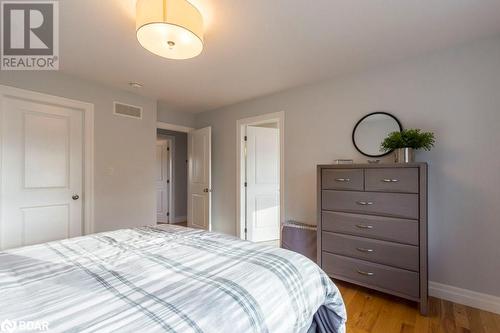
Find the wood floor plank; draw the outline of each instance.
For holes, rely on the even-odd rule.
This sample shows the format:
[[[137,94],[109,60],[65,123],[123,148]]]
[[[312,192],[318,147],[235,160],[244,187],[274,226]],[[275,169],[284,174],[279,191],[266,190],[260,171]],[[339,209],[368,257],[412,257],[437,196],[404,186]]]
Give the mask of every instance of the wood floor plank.
[[[348,316],[347,333],[470,333],[500,333],[500,315],[431,297],[429,301],[429,316],[420,316],[417,304],[409,301],[354,285],[345,282],[335,281],[344,298],[346,304]]]
[[[396,307],[392,306],[390,300],[385,299],[383,303],[382,307],[376,322],[373,328],[371,333],[378,332],[399,333],[401,327],[397,325],[397,320],[393,320],[390,318],[397,318]]]
[[[500,315],[493,314],[494,319],[497,326],[500,327]]]
[[[394,306],[394,298],[389,298],[384,300],[384,304],[381,312],[383,315],[378,319],[376,324],[371,332],[382,332],[401,333],[405,325],[404,319],[406,315],[406,310],[404,306]]]
[[[441,313],[442,315],[441,320],[441,324],[444,332],[448,332],[452,333],[457,332],[457,329],[455,320],[453,307],[453,303],[450,302],[445,300],[441,300],[441,309],[442,309]]]
[[[379,316],[381,307],[384,301],[382,298],[375,294],[369,294],[366,299],[366,301],[362,309],[362,315],[358,317],[358,321],[356,326],[369,332],[371,332]]]
[[[419,314],[421,313],[416,312],[415,315],[415,321],[416,319],[415,326],[415,332],[418,333],[423,332],[421,333],[426,333],[430,331],[430,315],[428,316],[423,316]]]
[[[415,333],[415,327],[412,325],[408,325],[410,324],[403,323],[401,327],[401,333]]]
[[[346,287],[347,286],[342,285],[338,285],[340,291],[345,304],[349,304],[351,302],[355,295],[357,291],[355,289]]]
[[[442,315],[441,306],[441,301],[436,298],[433,297],[429,298],[429,323],[428,332],[432,333],[436,333],[443,332],[441,322]]]
[[[468,319],[466,306],[459,304],[454,303],[453,306],[454,316],[456,323],[457,328],[462,332],[465,331],[470,331],[470,328]]]
[[[357,292],[356,293],[349,304],[349,308],[351,313],[349,318],[351,322],[351,326],[354,327],[361,329],[362,328],[359,324],[359,321],[361,321],[364,314],[363,311],[365,305],[369,298],[369,293]]]
[[[471,332],[478,333],[492,333],[490,332],[485,332],[483,328],[483,326],[481,322],[480,310],[468,307],[467,306],[467,311],[469,320],[470,328]]]
[[[500,332],[500,321],[495,320],[496,315],[490,312],[483,311],[479,311],[479,315],[481,319],[482,326],[485,332]]]

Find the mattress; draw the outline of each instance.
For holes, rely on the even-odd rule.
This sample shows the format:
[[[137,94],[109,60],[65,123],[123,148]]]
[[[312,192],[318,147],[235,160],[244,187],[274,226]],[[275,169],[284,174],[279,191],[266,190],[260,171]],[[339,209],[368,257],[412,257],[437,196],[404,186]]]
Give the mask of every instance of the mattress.
[[[316,264],[302,255],[282,249],[259,245],[221,234],[169,225],[158,227],[143,227],[96,234],[10,250],[0,253],[0,326],[10,332],[23,331],[28,325],[49,332],[181,332],[211,333],[268,332],[299,333],[308,332],[345,332],[346,313],[342,298],[336,286]]]

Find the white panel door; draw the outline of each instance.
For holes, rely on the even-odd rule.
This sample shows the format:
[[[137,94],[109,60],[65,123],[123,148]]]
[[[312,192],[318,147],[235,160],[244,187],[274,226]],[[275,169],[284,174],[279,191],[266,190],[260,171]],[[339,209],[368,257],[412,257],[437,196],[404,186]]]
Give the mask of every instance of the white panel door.
[[[170,150],[169,140],[157,140],[156,152],[157,170],[156,184],[157,200],[157,222],[170,223],[170,209],[169,205],[170,201]]]
[[[207,127],[202,129],[192,131],[188,133],[188,226],[190,227],[211,230],[211,127]]]
[[[246,207],[247,239],[255,242],[275,240],[279,239],[280,219],[280,176],[279,172],[280,168],[280,154],[279,131],[277,128],[270,128],[247,126],[247,158],[246,173],[247,184]]]
[[[4,249],[78,236],[82,235],[82,201],[83,171],[83,113],[76,110],[4,96],[0,107],[1,125],[0,129],[1,151],[1,202],[0,247]]]

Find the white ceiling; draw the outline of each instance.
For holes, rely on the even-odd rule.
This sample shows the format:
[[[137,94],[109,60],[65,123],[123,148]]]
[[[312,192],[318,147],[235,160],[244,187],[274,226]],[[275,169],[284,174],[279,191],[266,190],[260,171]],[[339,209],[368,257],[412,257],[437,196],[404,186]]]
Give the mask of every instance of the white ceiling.
[[[243,100],[318,81],[340,74],[380,65],[500,33],[500,0],[252,0],[192,0],[201,10],[206,19],[205,49],[199,57],[188,60],[168,60],[151,54],[139,45],[135,36],[135,0],[60,0],[60,47],[61,69],[66,73],[101,82],[118,88],[134,90],[126,85],[130,80],[144,83],[144,88],[134,91],[146,96],[162,100],[176,110],[199,112],[213,109]]]

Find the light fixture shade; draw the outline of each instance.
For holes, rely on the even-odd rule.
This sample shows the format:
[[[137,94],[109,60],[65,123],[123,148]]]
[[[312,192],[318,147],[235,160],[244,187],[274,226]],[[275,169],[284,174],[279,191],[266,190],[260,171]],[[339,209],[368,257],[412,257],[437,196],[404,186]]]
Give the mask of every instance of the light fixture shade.
[[[166,58],[175,59],[185,59],[192,58],[200,54],[203,48],[203,19],[200,12],[188,0],[137,0],[136,7],[136,28],[138,41],[144,48],[155,54]]]

